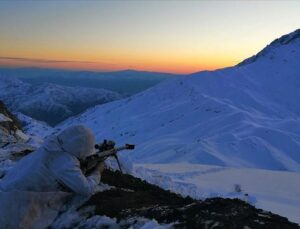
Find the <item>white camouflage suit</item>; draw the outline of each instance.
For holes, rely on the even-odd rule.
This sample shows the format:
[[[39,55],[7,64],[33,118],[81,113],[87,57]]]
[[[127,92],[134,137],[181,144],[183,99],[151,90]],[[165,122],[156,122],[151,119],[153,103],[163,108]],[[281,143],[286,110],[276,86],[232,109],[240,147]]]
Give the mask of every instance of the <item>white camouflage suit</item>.
[[[23,228],[42,227],[48,224],[57,212],[57,207],[51,212],[44,211],[52,208],[48,206],[59,206],[68,194],[62,191],[62,186],[66,187],[75,193],[82,196],[90,196],[94,191],[97,185],[100,181],[100,172],[97,168],[90,176],[85,177],[80,168],[79,159],[83,159],[88,156],[94,153],[95,138],[91,130],[81,125],[77,125],[68,128],[56,136],[54,135],[48,138],[43,146],[36,151],[25,157],[16,164],[4,177],[0,182],[0,228]],[[50,220],[42,220],[43,216]]]

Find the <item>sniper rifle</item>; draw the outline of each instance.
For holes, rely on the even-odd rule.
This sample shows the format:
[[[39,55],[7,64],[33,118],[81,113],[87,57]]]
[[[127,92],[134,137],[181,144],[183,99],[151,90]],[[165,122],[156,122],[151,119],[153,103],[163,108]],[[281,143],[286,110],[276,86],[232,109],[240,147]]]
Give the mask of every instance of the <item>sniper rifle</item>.
[[[123,146],[119,147],[115,147],[115,142],[110,140],[109,141],[105,140],[100,144],[96,144],[95,147],[97,150],[96,154],[89,156],[82,161],[80,163],[81,168],[84,173],[89,173],[99,162],[103,162],[104,161],[108,158],[113,156],[116,160],[118,164],[119,169],[122,173],[121,164],[118,158],[117,152],[124,150],[133,150],[136,146],[132,144],[126,144]]]

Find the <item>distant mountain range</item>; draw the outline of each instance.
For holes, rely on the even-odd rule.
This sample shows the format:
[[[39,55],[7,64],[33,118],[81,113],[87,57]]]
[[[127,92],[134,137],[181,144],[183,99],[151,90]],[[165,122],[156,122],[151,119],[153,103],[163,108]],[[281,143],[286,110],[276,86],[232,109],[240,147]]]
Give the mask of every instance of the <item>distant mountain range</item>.
[[[44,121],[51,125],[54,125],[64,120],[69,117],[77,114],[92,106],[116,100],[121,98],[121,95],[115,92],[103,89],[88,88],[80,87],[71,87],[63,86],[47,83],[36,85],[25,83],[11,76],[4,75],[0,77],[0,99],[4,101],[13,111],[17,111],[38,120]]]
[[[172,74],[151,72],[146,72],[130,70],[113,72],[102,72],[74,71],[50,69],[34,68],[0,68],[0,87],[2,90],[0,93],[0,99],[3,99],[13,111],[18,111],[35,119],[46,122],[51,125],[55,125],[69,117],[78,114],[90,107],[126,97],[149,88],[157,84],[166,79],[177,76]]]
[[[80,71],[35,68],[0,68],[0,74],[7,76],[15,77],[27,83],[33,84],[50,83],[66,86],[76,86],[94,88],[111,90],[126,96],[140,92],[149,88],[171,77],[180,76],[175,74],[129,70],[110,72],[102,72]]]
[[[255,56],[242,62],[237,66],[214,71],[199,72],[185,77],[179,77],[163,82],[152,88],[128,98],[93,108],[75,118],[71,118],[58,127],[62,128],[77,123],[84,123],[94,130],[99,140],[106,138],[114,139],[120,144],[128,142],[137,144],[137,149],[126,157],[135,163],[164,163],[185,162],[240,167],[248,167],[281,170],[300,171],[300,35],[300,31],[298,30],[276,40]]]

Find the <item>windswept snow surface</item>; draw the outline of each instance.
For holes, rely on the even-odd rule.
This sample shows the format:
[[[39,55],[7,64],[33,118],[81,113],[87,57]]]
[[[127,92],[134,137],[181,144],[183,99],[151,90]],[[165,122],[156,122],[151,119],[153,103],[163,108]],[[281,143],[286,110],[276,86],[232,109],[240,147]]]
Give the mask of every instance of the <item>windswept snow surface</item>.
[[[212,197],[241,198],[258,208],[264,209],[288,218],[292,221],[300,224],[300,174],[293,172],[274,171],[257,169],[236,168],[202,165],[183,163],[175,164],[137,164],[134,168],[134,175],[166,189],[174,191],[185,196],[188,195],[197,199]],[[242,190],[237,192],[237,186]]]
[[[165,163],[186,162],[225,166],[257,168],[277,170],[300,171],[300,47],[300,39],[295,39],[286,44],[279,44],[268,46],[268,51],[251,63],[210,72],[201,72],[189,76],[166,81],[153,88],[129,98],[93,108],[76,118],[68,120],[59,127],[63,128],[76,123],[83,123],[93,129],[99,141],[104,138],[112,138],[120,144],[130,142],[137,144],[137,149],[129,156],[133,162],[144,163]]]

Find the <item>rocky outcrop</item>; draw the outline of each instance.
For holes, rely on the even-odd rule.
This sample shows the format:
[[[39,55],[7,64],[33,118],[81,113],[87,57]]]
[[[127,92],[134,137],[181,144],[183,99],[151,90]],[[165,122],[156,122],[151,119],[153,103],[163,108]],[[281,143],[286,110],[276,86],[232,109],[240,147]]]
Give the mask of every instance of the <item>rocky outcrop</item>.
[[[0,126],[4,128],[10,132],[15,131],[19,129],[20,130],[22,129],[21,124],[18,120],[7,108],[3,102],[3,101],[0,100],[0,116],[1,114],[0,121]]]
[[[174,228],[273,228],[299,228],[299,225],[288,221],[288,219],[275,214],[258,209],[242,200],[236,199],[212,198],[201,201],[195,200],[188,197],[184,198],[178,195],[165,190],[129,175],[125,175],[115,171],[105,170],[102,176],[102,182],[115,187],[115,188],[98,193],[91,197],[79,210],[88,207],[94,206],[94,215],[104,215],[117,219],[117,222],[128,222],[127,227],[129,227],[135,222],[127,219],[138,218],[143,218],[154,219],[162,224],[168,224],[173,223]]]
[[[12,160],[16,161],[34,150],[35,149],[31,146],[26,143],[29,139],[29,137],[21,131],[21,125],[18,119],[10,112],[2,101],[0,101],[0,162],[7,160]]]

